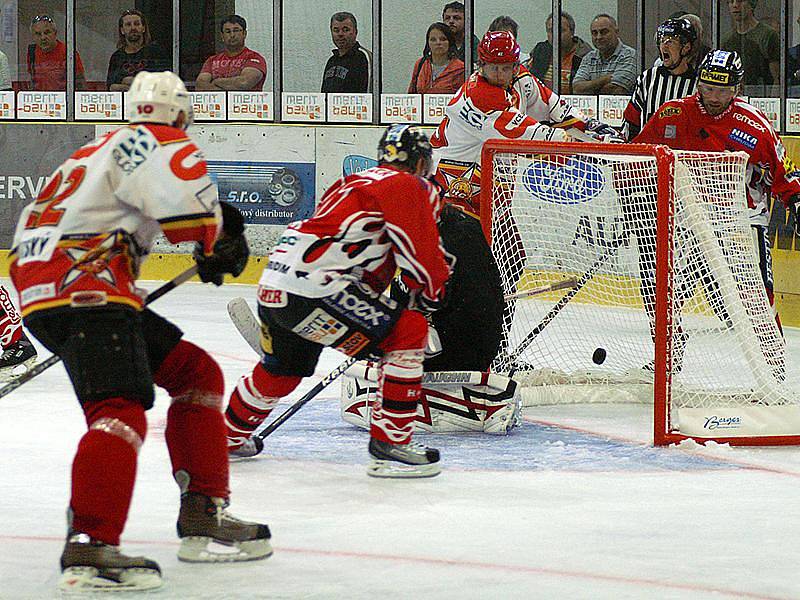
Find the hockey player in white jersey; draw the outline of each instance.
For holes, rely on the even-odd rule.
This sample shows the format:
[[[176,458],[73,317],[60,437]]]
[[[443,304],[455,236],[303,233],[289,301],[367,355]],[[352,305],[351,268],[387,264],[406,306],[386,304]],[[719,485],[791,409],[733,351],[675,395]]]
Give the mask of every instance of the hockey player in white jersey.
[[[25,207],[17,227],[11,253],[11,277],[20,294],[24,323],[40,342],[63,360],[88,424],[74,457],[67,538],[61,558],[63,591],[118,591],[151,589],[162,585],[160,566],[150,559],[123,555],[118,548],[133,493],[138,453],[147,432],[145,412],[154,404],[154,382],[172,396],[164,435],[181,495],[177,527],[181,542],[177,558],[191,562],[237,561],[264,558],[272,553],[267,525],[240,521],[225,511],[229,495],[228,460],[221,407],[224,384],[221,369],[206,351],[183,339],[179,328],[143,306],[144,292],[135,285],[140,266],[159,231],[172,243],[192,241],[198,244],[197,259],[201,280],[221,284],[225,273],[240,275],[248,256],[242,217],[236,209],[220,202],[201,153],[184,131],[192,121],[191,101],[182,81],[174,73],[140,73],[134,78],[128,100],[130,125],[108,133],[79,149],[55,170],[35,201]],[[234,547],[230,553],[214,552],[211,541]]]

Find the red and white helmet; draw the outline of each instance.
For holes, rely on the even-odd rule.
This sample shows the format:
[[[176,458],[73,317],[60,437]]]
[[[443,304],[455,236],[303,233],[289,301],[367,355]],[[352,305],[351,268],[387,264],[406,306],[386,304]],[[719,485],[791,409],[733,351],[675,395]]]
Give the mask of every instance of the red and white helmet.
[[[490,31],[485,34],[478,47],[478,57],[480,62],[485,63],[515,63],[519,62],[520,56],[520,47],[511,32],[507,31]]]

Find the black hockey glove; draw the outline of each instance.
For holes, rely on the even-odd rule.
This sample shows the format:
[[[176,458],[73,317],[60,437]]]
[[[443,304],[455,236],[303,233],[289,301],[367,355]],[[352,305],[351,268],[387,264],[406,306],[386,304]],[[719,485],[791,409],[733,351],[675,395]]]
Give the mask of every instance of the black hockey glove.
[[[194,253],[194,258],[198,265],[198,275],[203,282],[212,283],[218,286],[222,285],[226,273],[235,277],[241,274],[245,267],[249,256],[249,248],[244,235],[244,220],[240,212],[234,207],[224,202],[220,202],[223,215],[223,235],[216,241],[211,256],[204,256],[202,249],[202,245],[198,243]]]
[[[586,121],[586,132],[591,134],[599,140],[604,142],[617,143],[623,143],[625,140],[615,128],[596,119],[591,118]]]
[[[794,230],[796,235],[800,235],[800,222],[798,219],[799,216],[798,211],[800,211],[800,195],[795,195],[790,198],[788,210],[791,216],[790,219],[794,219]]]

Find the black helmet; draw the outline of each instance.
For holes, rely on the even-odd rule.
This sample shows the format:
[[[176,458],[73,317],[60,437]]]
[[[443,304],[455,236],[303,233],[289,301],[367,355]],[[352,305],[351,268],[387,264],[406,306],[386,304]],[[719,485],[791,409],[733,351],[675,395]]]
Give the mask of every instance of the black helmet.
[[[388,127],[382,136],[378,146],[378,160],[379,164],[388,163],[402,165],[413,171],[419,159],[424,159],[426,166],[425,172],[429,171],[432,160],[432,147],[425,133],[416,126],[408,124],[396,124]]]
[[[658,26],[655,37],[655,42],[657,46],[661,44],[662,39],[669,36],[676,37],[684,44],[689,43],[693,44],[697,39],[697,32],[694,27],[688,19],[683,17],[679,18],[672,18],[668,19]]]
[[[698,68],[698,81],[706,84],[718,86],[737,86],[743,82],[744,76],[744,70],[741,59],[737,53],[733,51],[727,51],[718,49],[710,51],[703,59]]]

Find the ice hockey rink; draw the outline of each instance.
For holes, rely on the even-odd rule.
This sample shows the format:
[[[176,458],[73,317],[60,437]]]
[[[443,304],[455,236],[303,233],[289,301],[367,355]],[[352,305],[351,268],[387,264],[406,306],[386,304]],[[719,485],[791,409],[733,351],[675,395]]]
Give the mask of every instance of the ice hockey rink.
[[[172,479],[163,434],[168,398],[160,389],[156,407],[149,414],[150,429],[140,457],[136,490],[122,545],[124,552],[156,558],[164,572],[164,585],[153,597],[182,599],[327,598],[492,598],[800,599],[798,564],[800,545],[800,448],[746,449],[715,445],[653,448],[650,409],[644,406],[567,406],[526,409],[524,424],[506,438],[477,434],[419,436],[443,452],[443,474],[430,480],[377,480],[365,476],[367,434],[340,421],[338,383],[334,383],[270,437],[262,456],[231,465],[233,514],[266,521],[272,529],[275,554],[265,561],[227,565],[195,565],[178,562],[175,526],[179,491]],[[57,598],[58,560],[63,545],[71,459],[85,426],[63,367],[56,366],[0,401],[0,599]],[[228,391],[257,359],[229,322],[225,307],[232,296],[254,297],[254,286],[226,285],[222,289],[190,282],[154,303],[152,308],[180,324],[189,339],[209,350],[224,369]],[[800,330],[787,329],[788,372],[793,388],[800,391]],[[325,352],[316,372],[291,398],[296,398],[343,360],[338,354]]]

